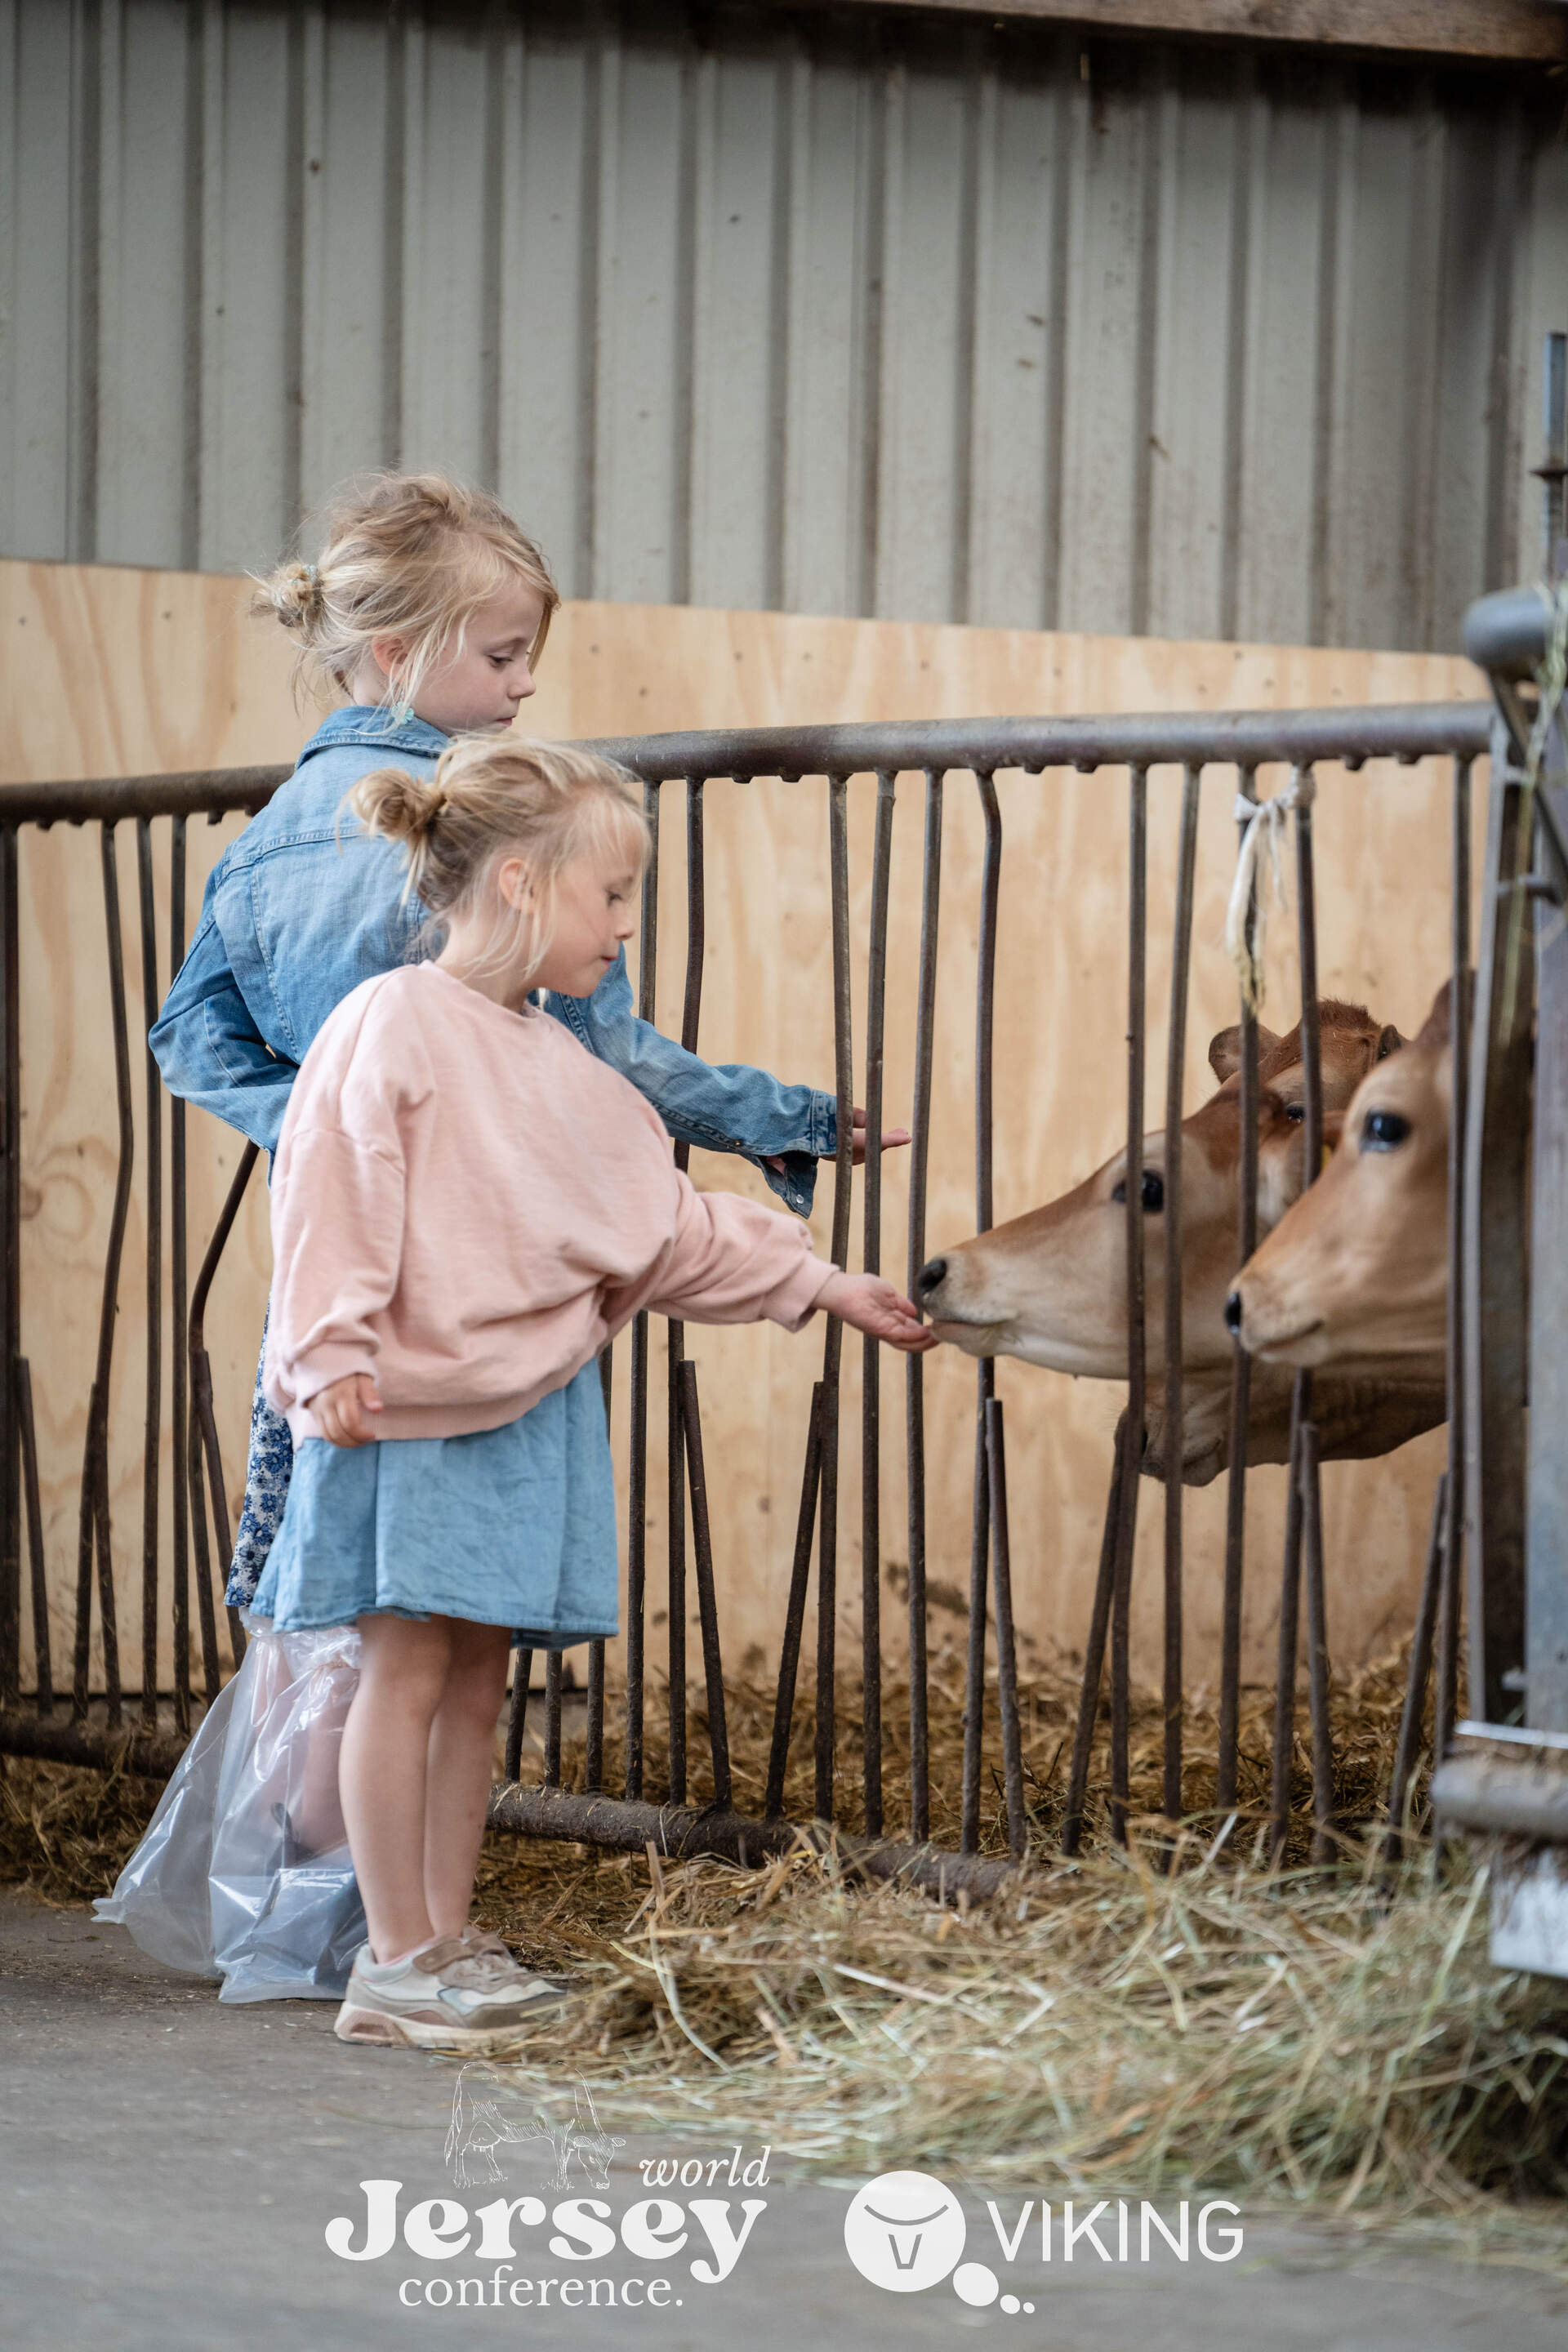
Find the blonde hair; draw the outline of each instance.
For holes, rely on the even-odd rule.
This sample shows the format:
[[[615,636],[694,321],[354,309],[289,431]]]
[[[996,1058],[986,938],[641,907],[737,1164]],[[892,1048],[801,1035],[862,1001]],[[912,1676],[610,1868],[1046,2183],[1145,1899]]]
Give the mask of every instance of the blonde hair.
[[[487,884],[502,857],[514,855],[525,861],[531,887],[526,909],[498,906],[494,943],[486,962],[519,956],[526,971],[536,970],[552,939],[556,887],[565,868],[582,856],[622,856],[633,877],[640,874],[649,848],[648,826],[634,780],[609,761],[573,746],[478,736],[458,739],[441,755],[432,778],[390,768],[368,773],[352,788],[347,803],[370,833],[404,845],[409,864],[405,896],[413,891],[439,922],[480,912]]]
[[[451,654],[461,651],[474,614],[510,582],[520,583],[542,597],[542,616],[530,656],[537,663],[561,598],[543,554],[491,495],[435,473],[414,475],[384,473],[347,484],[328,502],[321,549],[315,562],[286,561],[258,583],[252,611],[271,614],[300,641],[295,681],[313,670],[318,680],[344,691],[378,637],[399,636],[408,643],[395,682],[397,702],[410,707],[422,683]]]

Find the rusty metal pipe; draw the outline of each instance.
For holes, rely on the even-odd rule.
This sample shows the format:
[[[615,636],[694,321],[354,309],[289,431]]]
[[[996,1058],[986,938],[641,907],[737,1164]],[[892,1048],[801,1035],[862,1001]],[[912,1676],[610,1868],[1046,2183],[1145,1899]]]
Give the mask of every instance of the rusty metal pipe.
[[[917,1297],[917,1276],[924,1262],[939,929],[943,778],[939,771],[926,772],[921,909],[909,1205],[908,1292]],[[929,1735],[926,1601],[926,1515],[923,1364],[920,1355],[906,1358],[906,1417],[909,1570],[908,1608],[910,1744],[910,1837],[923,1843],[930,1832]]]
[[[869,1333],[863,1339],[862,1393],[862,1731],[865,1831],[868,1836],[880,1837],[883,1828],[881,1759],[879,1344]],[[868,1275],[881,1272],[881,1138],[883,1118],[885,992],[890,866],[897,777],[885,771],[878,778],[868,979],[863,1266]]]
[[[1179,835],[1171,994],[1167,1035],[1164,1178],[1164,1370],[1167,1440],[1165,1470],[1163,1578],[1163,1810],[1168,1820],[1179,1821],[1183,1809],[1184,1657],[1183,1625],[1183,1488],[1180,1450],[1184,1433],[1182,1241],[1183,1232],[1183,1118],[1200,774],[1190,766],[1184,776]]]
[[[828,1316],[824,1352],[817,1586],[817,1634],[815,1751],[816,1818],[831,1823],[835,1811],[837,1551],[842,1323]],[[847,1265],[852,1201],[853,1094],[847,800],[845,777],[832,776],[828,792],[837,1108],[837,1146],[831,1256],[835,1265]]]
[[[1111,1832],[1117,1843],[1126,1843],[1130,1791],[1131,1640],[1131,1592],[1141,1461],[1144,1448],[1146,1414],[1145,1282],[1143,1243],[1142,1162],[1145,1074],[1147,895],[1147,775],[1135,767],[1130,776],[1127,1135],[1125,1171],[1126,1258],[1129,1388],[1124,1442],[1126,1463],[1117,1532],[1111,1608]]]

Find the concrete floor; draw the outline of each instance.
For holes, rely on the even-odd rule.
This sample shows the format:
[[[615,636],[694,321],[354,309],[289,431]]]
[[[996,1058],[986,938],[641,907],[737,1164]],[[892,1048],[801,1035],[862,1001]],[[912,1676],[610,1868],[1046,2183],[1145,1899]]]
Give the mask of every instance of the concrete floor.
[[[328,2223],[349,2215],[364,2242],[364,2179],[402,2181],[401,2215],[418,2200],[584,2196],[585,2179],[552,2193],[543,2142],[500,2147],[504,2184],[459,2190],[444,2162],[455,2070],[444,2061],[337,2043],[330,2003],[220,2007],[213,1987],[146,1960],[122,1931],[0,1888],[0,2337],[10,2347],[324,2352],[497,2342],[718,2352],[959,2344],[984,2331],[1029,2352],[1561,2352],[1568,2338],[1568,2287],[1515,2269],[1474,2269],[1308,2227],[1247,2223],[1243,2252],[1229,2265],[1101,2263],[1084,2241],[1073,2263],[1041,2262],[1037,2218],[1011,2264],[1002,2262],[984,2200],[966,2200],[966,2261],[988,2260],[1019,2307],[965,2305],[949,2283],[894,2295],[861,2279],[844,2252],[850,2187],[788,2182],[772,2167],[763,2210],[728,2278],[704,2286],[690,2274],[699,2242],[661,2262],[615,2252],[577,2263],[548,2252],[551,2226],[515,2226],[515,2275],[557,2281],[547,2309],[491,2305],[493,2263],[414,2255],[401,2242],[379,2261],[341,2260],[325,2242]],[[560,2280],[666,2278],[664,2308],[557,2308]],[[691,2157],[695,2146],[621,2150],[604,2194],[614,2223],[650,2190],[636,2168],[639,2157]],[[485,2279],[484,2308],[400,2305],[426,2283]],[[722,2183],[669,2197],[742,2198]],[[1010,2232],[1022,2200],[999,2200]]]

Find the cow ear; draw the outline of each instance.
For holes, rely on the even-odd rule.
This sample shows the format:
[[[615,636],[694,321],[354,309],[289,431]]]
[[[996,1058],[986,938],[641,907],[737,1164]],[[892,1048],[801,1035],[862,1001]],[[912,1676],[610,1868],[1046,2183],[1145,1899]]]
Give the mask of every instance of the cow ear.
[[[1379,1062],[1401,1049],[1407,1042],[1393,1024],[1385,1024],[1380,1032],[1375,1058]]]
[[[1219,1032],[1212,1038],[1207,1055],[1215,1074],[1223,1083],[1239,1071],[1241,1061],[1241,1029],[1237,1024]],[[1278,1045],[1279,1040],[1260,1023],[1258,1027],[1258,1044],[1260,1062]]]

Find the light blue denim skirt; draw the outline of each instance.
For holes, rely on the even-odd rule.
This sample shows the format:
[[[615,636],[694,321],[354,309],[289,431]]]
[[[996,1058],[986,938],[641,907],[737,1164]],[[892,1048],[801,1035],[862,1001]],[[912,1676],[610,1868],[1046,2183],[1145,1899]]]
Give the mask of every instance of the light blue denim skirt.
[[[419,1621],[435,1613],[509,1627],[524,1647],[561,1648],[617,1631],[618,1577],[613,1475],[598,1369],[592,1362],[519,1419],[490,1431],[444,1439],[377,1441],[354,1449],[308,1437],[298,1448],[282,1518],[251,1607],[281,1632],[349,1623],[365,1613],[390,1612]]]

